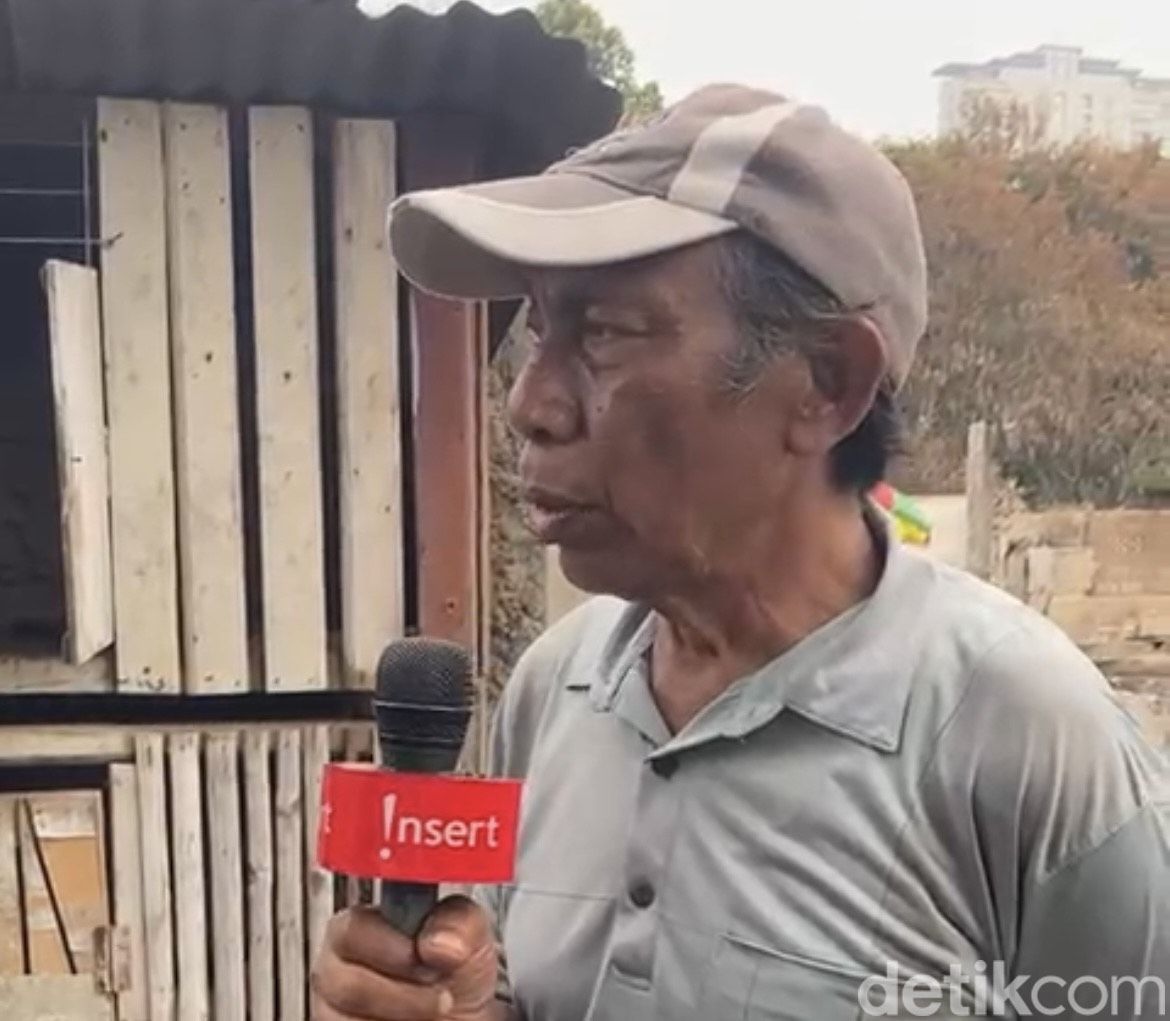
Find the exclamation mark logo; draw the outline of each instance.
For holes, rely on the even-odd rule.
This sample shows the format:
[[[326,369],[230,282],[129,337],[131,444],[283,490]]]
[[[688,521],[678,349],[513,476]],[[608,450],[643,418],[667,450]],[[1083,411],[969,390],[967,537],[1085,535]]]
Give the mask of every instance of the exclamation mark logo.
[[[383,800],[383,837],[386,845],[379,852],[380,859],[384,861],[389,860],[392,856],[392,850],[391,846],[394,830],[394,826],[397,798],[396,794],[392,793],[386,795]]]

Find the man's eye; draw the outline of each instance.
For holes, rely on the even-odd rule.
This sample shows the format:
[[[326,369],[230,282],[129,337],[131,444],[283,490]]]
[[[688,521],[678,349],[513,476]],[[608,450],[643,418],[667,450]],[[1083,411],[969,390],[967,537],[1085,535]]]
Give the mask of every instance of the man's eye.
[[[615,340],[618,335],[616,329],[608,324],[596,323],[587,323],[583,326],[582,333],[583,339],[587,342],[603,343]]]
[[[581,329],[582,345],[587,352],[594,353],[610,349],[619,344],[630,339],[634,334],[628,329],[613,323],[599,322],[585,322]]]

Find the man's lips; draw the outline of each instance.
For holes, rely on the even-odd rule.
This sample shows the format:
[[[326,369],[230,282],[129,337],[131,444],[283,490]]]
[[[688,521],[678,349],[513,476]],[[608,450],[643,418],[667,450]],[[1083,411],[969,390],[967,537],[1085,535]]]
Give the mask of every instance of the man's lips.
[[[535,485],[523,486],[522,493],[523,500],[528,504],[546,510],[559,512],[565,511],[594,509],[593,505],[584,500],[578,499],[559,491]]]
[[[562,542],[569,538],[592,518],[600,514],[600,509],[595,505],[574,498],[559,492],[536,486],[526,486],[521,493],[527,507],[529,520],[533,530],[540,539],[546,542]]]

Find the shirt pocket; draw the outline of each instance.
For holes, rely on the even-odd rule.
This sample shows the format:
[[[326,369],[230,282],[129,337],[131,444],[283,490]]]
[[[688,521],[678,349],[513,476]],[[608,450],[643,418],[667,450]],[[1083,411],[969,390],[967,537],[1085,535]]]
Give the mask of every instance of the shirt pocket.
[[[866,975],[760,946],[747,941],[724,936],[716,952],[704,996],[701,1017],[708,1021],[854,1021],[863,1016],[858,998],[858,991]]]

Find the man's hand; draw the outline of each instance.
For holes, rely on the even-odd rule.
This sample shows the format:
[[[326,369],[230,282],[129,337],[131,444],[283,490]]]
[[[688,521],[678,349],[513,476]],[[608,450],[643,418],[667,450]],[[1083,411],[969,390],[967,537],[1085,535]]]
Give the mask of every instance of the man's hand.
[[[341,912],[330,921],[322,948],[312,971],[312,1021],[494,1021],[501,1016],[494,1000],[498,967],[496,946],[487,914],[471,900],[459,896],[445,899],[432,911],[415,941],[392,929],[373,908],[361,907]]]

